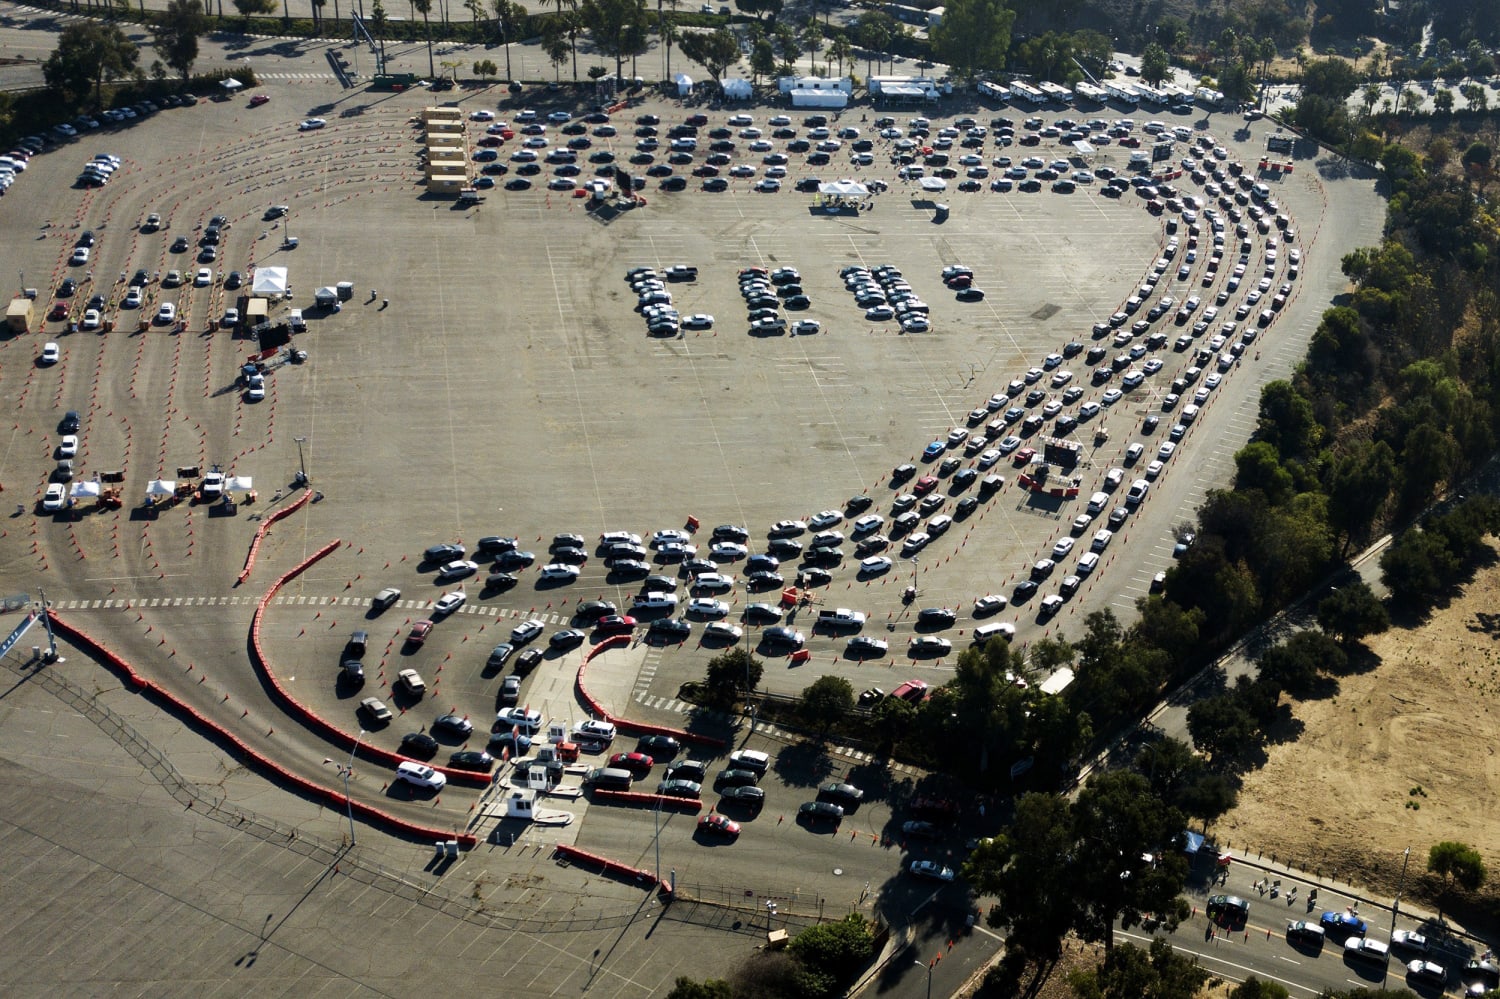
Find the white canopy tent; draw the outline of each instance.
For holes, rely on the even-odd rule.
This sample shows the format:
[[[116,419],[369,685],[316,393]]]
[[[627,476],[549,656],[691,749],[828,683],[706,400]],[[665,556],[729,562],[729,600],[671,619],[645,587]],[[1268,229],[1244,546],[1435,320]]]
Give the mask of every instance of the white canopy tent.
[[[925,191],[932,192],[940,192],[947,190],[947,182],[945,179],[936,177],[922,177],[919,182],[920,187]]]
[[[224,487],[224,492],[228,493],[235,492],[250,492],[253,488],[253,482],[251,476],[230,476],[225,480]]]
[[[243,84],[236,79],[231,77],[221,81],[221,87],[227,91],[233,92],[242,88]]]
[[[684,73],[679,73],[674,76],[673,81],[677,88],[679,96],[686,96],[690,94],[694,82],[691,77]]]
[[[870,190],[867,186],[850,179],[840,179],[840,180],[819,184],[819,193],[825,196],[852,198],[860,198],[868,196]]]
[[[102,495],[102,484],[97,481],[83,481],[73,483],[70,488],[70,494],[74,499],[85,498],[96,498]]]
[[[148,497],[157,496],[168,496],[175,495],[176,487],[177,483],[173,480],[153,480],[148,484],[146,492]]]
[[[726,99],[735,100],[743,100],[748,99],[752,96],[753,90],[750,82],[741,78],[725,79],[721,84],[723,93]]]
[[[263,266],[256,269],[252,286],[252,294],[274,297],[284,295],[289,285],[288,268],[280,266]]]

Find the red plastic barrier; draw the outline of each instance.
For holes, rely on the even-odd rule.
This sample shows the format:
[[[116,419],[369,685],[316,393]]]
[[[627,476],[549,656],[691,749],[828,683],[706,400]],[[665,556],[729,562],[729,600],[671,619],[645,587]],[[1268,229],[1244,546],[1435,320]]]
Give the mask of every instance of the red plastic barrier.
[[[598,718],[612,722],[623,732],[634,735],[660,734],[675,738],[682,742],[696,744],[711,748],[722,749],[727,747],[726,741],[676,728],[635,721],[614,716],[588,692],[584,684],[587,667],[594,657],[602,652],[614,647],[627,645],[633,640],[631,634],[620,634],[611,636],[593,647],[585,656],[576,676],[575,685],[578,695],[590,712]]]
[[[311,491],[305,491],[300,498],[262,519],[248,550],[244,566],[238,577],[238,582],[243,583],[249,576],[257,556],[258,549],[265,535],[273,524],[306,504],[311,498]]]
[[[288,770],[254,749],[227,729],[208,718],[161,686],[141,676],[120,656],[49,609],[53,627],[75,645],[85,649],[136,684],[141,691],[162,701],[173,711],[186,716],[196,724],[232,746],[251,764],[332,807],[350,808],[370,823],[416,838],[438,841],[456,839],[468,849],[477,845],[477,838],[469,834],[455,835],[451,829],[421,826],[355,800],[347,801],[339,791],[316,783]]]
[[[605,871],[644,881],[651,887],[655,887],[658,883],[656,876],[650,871],[631,867],[618,861],[565,844],[558,844],[554,851],[572,860],[582,860],[602,867]]]
[[[607,803],[634,804],[679,808],[697,813],[702,809],[702,801],[698,799],[690,799],[669,795],[663,795],[646,792],[620,791],[597,789],[593,791],[593,799]]]
[[[261,623],[268,606],[281,587],[339,548],[342,542],[336,539],[276,580],[259,602],[252,619],[251,634],[252,661],[279,696],[307,726],[341,748],[354,749],[357,739],[303,705],[290,695],[269,666],[270,660],[262,646]],[[360,743],[359,751],[362,757],[382,764],[392,769],[410,758],[366,743]],[[477,787],[489,786],[490,779],[487,775],[472,771],[439,766],[433,768],[442,773],[451,781]]]

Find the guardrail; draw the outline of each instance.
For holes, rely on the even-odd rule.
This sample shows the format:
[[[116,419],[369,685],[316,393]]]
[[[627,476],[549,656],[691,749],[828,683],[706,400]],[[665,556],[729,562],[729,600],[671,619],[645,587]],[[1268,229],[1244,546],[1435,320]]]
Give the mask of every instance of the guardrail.
[[[635,882],[644,882],[648,888],[655,887],[661,882],[651,871],[633,867],[621,862],[565,844],[557,844],[554,852],[571,861],[581,861],[598,866],[606,873],[629,879]]]
[[[585,655],[576,675],[575,686],[578,695],[590,712],[597,718],[611,722],[621,731],[631,735],[664,735],[681,741],[723,751],[728,745],[725,740],[677,728],[638,721],[614,716],[587,691],[584,682],[588,666],[595,656],[612,648],[630,644],[632,636],[628,634],[612,636],[597,644]]]
[[[347,807],[372,824],[418,839],[432,841],[447,841],[455,838],[452,829],[427,827],[398,817],[367,804],[347,798],[339,791],[316,783],[285,768],[251,746],[233,732],[209,718],[157,683],[141,675],[121,656],[48,608],[47,612],[53,627],[71,642],[128,679],[139,692],[150,696],[236,751],[245,762],[302,793],[335,808]],[[475,846],[478,840],[470,835],[460,835],[457,839],[467,847]]]
[[[275,511],[262,519],[249,547],[244,565],[238,576],[238,583],[244,583],[252,571],[259,548],[265,535],[273,524],[299,509],[309,501],[312,494],[310,490],[305,490],[297,500]]]
[[[617,791],[605,789],[595,789],[592,796],[595,800],[607,803],[634,804],[688,811],[695,814],[701,811],[703,806],[701,799],[632,791]]]

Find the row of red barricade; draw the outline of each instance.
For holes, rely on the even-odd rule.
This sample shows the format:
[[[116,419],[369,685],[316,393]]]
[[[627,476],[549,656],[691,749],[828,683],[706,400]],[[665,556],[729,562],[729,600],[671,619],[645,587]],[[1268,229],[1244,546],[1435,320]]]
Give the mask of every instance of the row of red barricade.
[[[675,728],[647,723],[614,716],[587,691],[584,681],[588,666],[594,657],[608,649],[629,644],[633,640],[630,634],[613,635],[598,644],[586,654],[576,676],[576,688],[579,698],[596,718],[610,722],[623,732],[634,735],[666,735],[684,743],[690,743],[721,750],[727,747],[727,743],[723,740],[702,734]]]
[[[312,494],[310,490],[304,490],[303,494],[296,500],[262,519],[248,550],[245,563],[238,577],[238,583],[244,583],[251,573],[260,546],[265,535],[273,524],[298,509],[309,501]]]
[[[270,661],[262,645],[261,627],[264,615],[271,601],[285,584],[339,548],[344,543],[336,539],[317,551],[276,580],[257,605],[251,624],[251,647],[254,664],[277,694],[305,725],[335,745],[353,750],[357,739],[298,702],[281,683],[269,665]],[[367,743],[359,743],[359,755],[393,769],[410,758]],[[466,770],[437,766],[435,770],[441,772],[451,781],[476,786],[486,786],[491,782],[488,775]]]
[[[210,732],[223,744],[233,747],[241,759],[304,794],[333,807],[345,807],[345,798],[340,792],[312,781],[283,767],[246,743],[243,739],[201,713],[156,683],[142,676],[125,660],[100,642],[59,616],[55,610],[48,609],[53,627],[75,645],[89,653],[128,679],[139,691],[152,697],[203,730]],[[358,801],[350,800],[347,806],[368,822],[413,838],[430,841],[446,841],[455,838],[451,828],[436,828],[419,825]],[[470,835],[459,835],[457,839],[467,847],[475,846],[477,839]]]
[[[582,861],[598,866],[607,873],[627,878],[632,881],[645,883],[653,887],[659,883],[657,877],[649,870],[631,867],[623,863],[565,844],[558,844],[555,848],[556,853],[572,861]]]

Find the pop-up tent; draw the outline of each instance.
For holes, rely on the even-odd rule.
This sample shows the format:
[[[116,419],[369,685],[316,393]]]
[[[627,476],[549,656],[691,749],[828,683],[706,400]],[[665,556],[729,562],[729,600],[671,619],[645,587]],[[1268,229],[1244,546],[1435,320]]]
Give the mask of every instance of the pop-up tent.
[[[851,179],[840,179],[840,180],[819,184],[819,193],[827,197],[860,198],[867,196],[869,192],[868,187]]]
[[[70,488],[70,494],[74,499],[89,498],[98,498],[102,493],[102,484],[97,481],[83,481],[73,483]]]
[[[287,290],[289,282],[288,275],[288,268],[280,266],[263,266],[256,269],[252,286],[252,294],[261,296],[276,297],[284,295]]]
[[[741,78],[733,78],[722,81],[722,89],[725,98],[731,100],[742,100],[749,99],[753,92],[751,83]]]
[[[693,86],[693,81],[691,77],[684,73],[675,74],[673,81],[677,88],[679,96],[685,96],[689,95]]]
[[[924,191],[935,192],[940,192],[946,190],[947,186],[947,182],[943,178],[933,177],[925,177],[920,179],[919,184]]]
[[[235,78],[227,78],[221,82],[221,87],[227,91],[233,92],[242,88],[243,84]]]
[[[152,480],[147,487],[147,496],[150,497],[175,495],[176,489],[176,482],[172,480]]]
[[[248,476],[231,476],[226,479],[223,487],[225,492],[250,492],[253,488],[253,484],[252,477]]]

